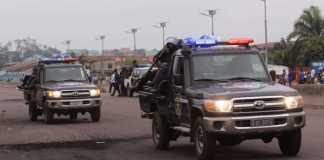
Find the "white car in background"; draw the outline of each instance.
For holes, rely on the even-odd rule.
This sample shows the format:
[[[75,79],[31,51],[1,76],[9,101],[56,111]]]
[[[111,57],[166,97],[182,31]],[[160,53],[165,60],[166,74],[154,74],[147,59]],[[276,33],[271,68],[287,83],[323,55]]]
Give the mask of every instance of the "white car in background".
[[[142,67],[138,68],[134,68],[133,72],[131,74],[128,78],[124,80],[124,84],[127,89],[127,95],[129,96],[133,96],[134,90],[134,89],[141,78],[146,74],[150,67]]]

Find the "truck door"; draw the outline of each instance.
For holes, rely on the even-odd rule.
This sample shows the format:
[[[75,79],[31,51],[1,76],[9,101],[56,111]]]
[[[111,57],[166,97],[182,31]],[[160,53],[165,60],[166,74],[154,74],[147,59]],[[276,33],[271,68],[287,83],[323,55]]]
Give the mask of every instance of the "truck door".
[[[38,106],[42,106],[43,104],[43,91],[41,87],[42,82],[43,84],[42,80],[43,82],[44,70],[42,69],[38,71],[36,79],[37,79],[36,82],[35,86],[36,96],[35,95],[36,101]]]
[[[181,124],[182,125],[186,126],[190,124],[190,113],[189,102],[185,94],[184,93],[184,58],[181,56],[176,56],[174,59],[174,61],[172,71],[174,85],[175,99],[174,98],[175,104],[175,111],[176,115],[179,119]]]

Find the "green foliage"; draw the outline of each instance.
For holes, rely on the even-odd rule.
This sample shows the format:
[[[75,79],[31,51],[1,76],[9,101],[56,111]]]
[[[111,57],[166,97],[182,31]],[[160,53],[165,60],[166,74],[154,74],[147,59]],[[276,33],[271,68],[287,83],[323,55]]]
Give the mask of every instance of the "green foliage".
[[[32,57],[37,55],[38,56],[50,57],[52,54],[61,52],[58,49],[51,47],[46,46],[39,43],[34,39],[27,37],[28,38],[19,39],[13,40],[15,41],[10,41],[4,44],[0,44],[0,66],[2,66],[7,63],[11,60],[13,62],[22,61],[27,58]],[[14,50],[12,51],[9,50]]]
[[[135,59],[127,59],[122,63],[125,65],[132,65],[134,60]]]
[[[304,10],[303,13],[295,23],[294,27],[294,31],[289,35],[287,39],[282,39],[280,43],[275,46],[271,52],[270,59],[273,62],[277,64],[286,65],[290,67],[294,67],[298,65],[309,66],[313,62],[317,61],[324,60],[324,19],[321,14],[321,12],[319,8],[315,6],[311,6],[310,8]]]

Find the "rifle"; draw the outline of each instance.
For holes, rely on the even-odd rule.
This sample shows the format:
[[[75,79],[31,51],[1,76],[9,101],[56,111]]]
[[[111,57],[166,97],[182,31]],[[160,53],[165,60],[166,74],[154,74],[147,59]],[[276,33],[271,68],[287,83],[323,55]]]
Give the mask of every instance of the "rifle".
[[[177,39],[173,38],[175,39],[170,39],[160,52],[154,56],[154,61],[152,65],[150,67],[147,73],[140,79],[138,84],[137,85],[134,90],[137,91],[142,89],[145,84],[148,80],[150,74],[155,66],[160,62],[164,62],[171,63],[167,60],[170,59],[171,59],[171,57],[175,52],[176,51],[181,47],[182,40]]]

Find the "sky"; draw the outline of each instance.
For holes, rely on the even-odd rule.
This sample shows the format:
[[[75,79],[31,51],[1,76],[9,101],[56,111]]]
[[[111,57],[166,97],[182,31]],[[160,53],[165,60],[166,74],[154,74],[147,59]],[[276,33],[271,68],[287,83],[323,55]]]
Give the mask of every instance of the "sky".
[[[105,48],[109,49],[118,48],[131,48],[133,43],[131,35],[124,32],[132,28],[139,28],[137,35],[137,47],[146,49],[161,48],[162,38],[161,30],[151,26],[163,21],[168,21],[166,35],[182,38],[189,37],[199,37],[202,35],[210,34],[210,19],[199,14],[208,9],[220,9],[215,18],[215,34],[223,39],[245,37],[249,37],[254,39],[258,43],[264,43],[264,13],[263,2],[260,0],[0,0],[0,43],[4,43],[8,41],[20,38],[31,37],[36,39],[41,43],[64,50],[65,46],[63,42],[66,40],[71,40],[71,48],[84,49],[98,49],[101,45],[95,38],[102,34],[107,35],[105,43]],[[302,13],[303,9],[307,8],[313,5],[319,6],[324,13],[324,0],[268,0],[269,41],[279,41],[281,37],[286,37],[293,29],[293,25],[296,20]]]

